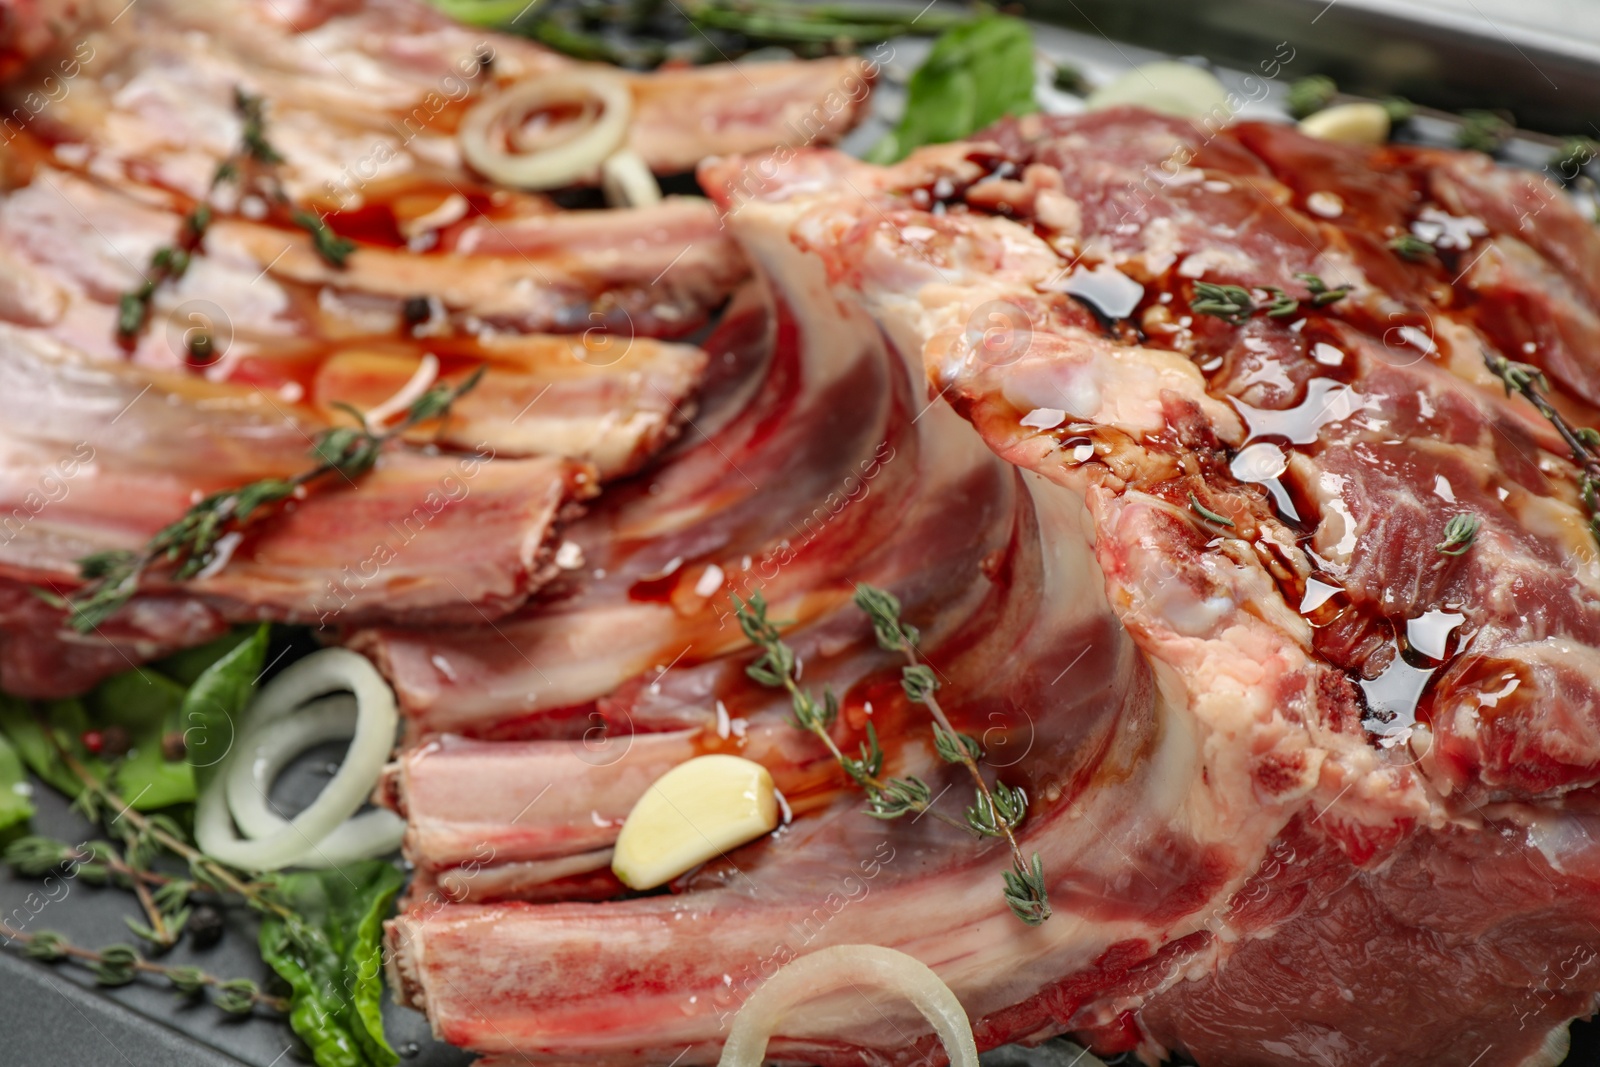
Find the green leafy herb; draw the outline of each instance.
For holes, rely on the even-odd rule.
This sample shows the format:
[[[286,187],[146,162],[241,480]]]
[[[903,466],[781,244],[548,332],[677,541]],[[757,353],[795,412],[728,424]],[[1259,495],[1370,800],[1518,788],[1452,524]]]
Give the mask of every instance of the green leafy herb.
[[[111,677],[96,687],[83,701],[93,729],[115,726],[125,729],[131,746],[127,755],[109,768],[110,781],[123,796],[135,798],[142,810],[155,810],[175,804],[192,802],[196,796],[196,783],[191,769],[185,762],[166,759],[163,741],[168,734],[181,730],[180,709],[185,699],[185,688],[151,669],[137,669]]]
[[[758,590],[746,601],[732,595],[738,621],[746,638],[762,650],[762,655],[746,668],[747,675],[764,686],[786,689],[791,696],[792,722],[820,739],[849,777],[868,795],[867,813],[876,818],[889,819],[930,810],[931,792],[926,784],[915,777],[882,780],[883,753],[874,730],[869,723],[866,742],[861,744],[858,757],[845,756],[833,739],[829,729],[837,718],[838,702],[830,690],[824,690],[820,701],[798,685],[799,666],[793,651],[782,639],[779,629],[767,616],[767,603]],[[935,811],[934,817],[945,818]]]
[[[1579,494],[1588,514],[1591,533],[1600,541],[1600,432],[1590,427],[1573,427],[1543,394],[1549,390],[1548,380],[1539,368],[1486,352],[1485,363],[1504,385],[1507,396],[1516,391],[1530,402],[1553,426],[1571,451],[1572,457],[1579,468]]]
[[[0,734],[0,834],[10,830],[15,826],[26,823],[33,815],[34,807],[30,798],[31,785],[28,781],[22,759],[16,749],[4,736]]]
[[[1444,532],[1444,540],[1435,547],[1441,554],[1449,556],[1461,556],[1470,548],[1480,528],[1480,520],[1474,515],[1463,513],[1454,516],[1447,522]]]
[[[1235,525],[1234,521],[1208,508],[1200,502],[1192,490],[1189,494],[1190,509],[1203,518],[1218,525],[1231,528]]]
[[[791,44],[823,43],[839,47],[871,43],[910,33],[932,34],[968,22],[970,17],[958,13],[919,11],[909,8],[867,4],[817,4],[789,2],[785,0],[697,0],[684,6],[691,22],[697,27],[736,33],[764,43]]]
[[[1194,296],[1189,304],[1194,313],[1216,317],[1235,325],[1243,324],[1256,308],[1248,290],[1240,286],[1196,281],[1194,285]]]
[[[457,21],[476,26],[489,27],[500,27],[527,11],[530,5],[528,0],[429,0],[431,5]]]
[[[1292,316],[1299,311],[1299,301],[1279,288],[1270,286],[1265,289],[1270,298],[1265,307],[1265,312],[1269,318],[1282,318]]]
[[[1289,87],[1287,104],[1291,113],[1296,119],[1303,119],[1316,112],[1324,109],[1332,103],[1338,92],[1336,83],[1330,78],[1322,75],[1315,75],[1293,81]]]
[[[1052,78],[1053,87],[1059,91],[1075,95],[1086,95],[1089,89],[1089,85],[1083,73],[1077,68],[1069,64],[1057,63]]]
[[[151,302],[156,291],[163,283],[181,278],[186,272],[203,239],[212,217],[208,206],[200,204],[185,217],[174,245],[158,248],[152,255],[143,280],[139,286],[121,295],[118,302],[117,332],[120,340],[128,344],[142,331],[148,319]]]
[[[1030,867],[1013,832],[1025,817],[1028,803],[1023,789],[1008,787],[997,779],[992,787],[986,782],[976,762],[984,755],[978,740],[957,733],[937,699],[938,682],[930,667],[920,661],[916,646],[920,635],[915,627],[902,623],[900,602],[888,591],[858,582],[854,601],[870,619],[880,647],[903,656],[902,685],[909,699],[926,707],[934,720],[935,748],[943,760],[964,765],[975,785],[974,802],[966,811],[966,825],[981,836],[1004,837],[1013,855],[1013,871],[1007,872],[1005,898],[1018,919],[1031,926],[1049,919],[1051,913],[1040,857],[1035,852]]]
[[[402,873],[388,861],[376,860],[347,865],[337,870],[299,872],[278,877],[273,894],[289,913],[264,917],[259,940],[261,955],[291,987],[290,1022],[296,1033],[307,1043],[318,1067],[393,1067],[399,1060],[383,1033],[380,1008],[382,991],[381,925],[404,879]]]
[[[336,472],[352,482],[372,468],[386,443],[418,424],[446,415],[457,399],[476,386],[485,370],[482,366],[456,385],[438,384],[418,398],[395,425],[380,432],[366,425],[329,428],[316,437],[312,453],[317,465],[289,479],[266,479],[209,495],[190,507],[179,519],[155,533],[142,552],[104,552],[80,559],[80,571],[89,583],[67,599],[70,626],[84,634],[95,629],[135,596],[146,569],[158,564],[170,567],[170,580],[186,581],[219,561],[219,547],[225,536],[252,522],[314,481]]]
[[[1470,110],[1462,113],[1462,123],[1456,133],[1456,143],[1460,148],[1492,154],[1497,153],[1509,139],[1515,128],[1504,116],[1496,112],[1481,110]]]
[[[1314,307],[1321,308],[1340,300],[1349,294],[1351,287],[1345,286],[1330,288],[1319,275],[1308,273],[1298,273],[1294,276],[1306,285],[1311,295],[1311,302]]]
[[[893,163],[921,145],[954,141],[968,136],[1007,115],[1021,115],[1035,110],[1033,42],[1030,26],[1020,19],[990,14],[946,31],[935,43],[926,60],[916,70],[908,83],[905,109],[897,126],[866,155],[870,162]]]
[[[1028,925],[1039,925],[1051,916],[1047,895],[1047,887],[1040,857],[1035,852],[1030,865],[1015,860],[1013,868],[1004,873],[1005,900],[1013,912]]]
[[[97,951],[77,947],[60,933],[45,930],[29,933],[0,922],[0,936],[9,944],[17,944],[28,957],[47,963],[70,961],[91,969],[98,984],[110,987],[128,985],[140,974],[164,977],[178,994],[194,997],[207,987],[214,989],[214,1002],[221,1010],[238,1014],[249,1013],[257,1004],[281,1012],[289,1005],[279,998],[263,994],[255,983],[247,979],[223,979],[192,966],[166,966],[148,961],[130,944],[114,944]]]
[[[254,694],[265,663],[270,631],[268,624],[261,624],[254,632],[203,671],[184,694],[178,716],[186,757],[186,766],[191,768],[196,789],[203,789],[214,775],[235,739],[235,725]]]
[[[334,233],[321,216],[303,209],[297,209],[292,212],[292,218],[295,224],[309,233],[315,250],[321,258],[335,268],[344,267],[349,256],[357,247],[355,243]]]
[[[1435,248],[1431,243],[1409,232],[1398,235],[1387,242],[1387,247],[1408,261],[1417,262],[1435,254]]]
[[[82,748],[81,739],[91,726],[83,702],[76,700],[49,701],[41,705],[37,716],[27,703],[0,693],[0,728],[30,770],[38,777],[70,799],[77,799],[82,791],[82,783],[62,759],[61,749],[71,749],[79,761],[100,776],[108,772],[105,764]]]
[[[1569,182],[1575,179],[1600,153],[1600,144],[1593,139],[1583,136],[1573,136],[1564,140],[1560,148],[1552,155],[1547,164],[1547,169],[1555,172],[1560,181]]]
[[[1381,101],[1392,127],[1398,127],[1409,121],[1415,116],[1416,108],[1414,104],[1404,97],[1392,96]]]
[[[253,639],[258,631],[258,627],[241,626],[210,642],[180,651],[152,663],[151,667],[181,685],[191,686],[212,666],[241,644]]]
[[[249,93],[241,87],[236,87],[234,94],[235,111],[243,121],[241,140],[243,147],[243,155],[263,165],[276,165],[284,162],[284,157],[268,142],[265,132],[265,103],[263,98]]]

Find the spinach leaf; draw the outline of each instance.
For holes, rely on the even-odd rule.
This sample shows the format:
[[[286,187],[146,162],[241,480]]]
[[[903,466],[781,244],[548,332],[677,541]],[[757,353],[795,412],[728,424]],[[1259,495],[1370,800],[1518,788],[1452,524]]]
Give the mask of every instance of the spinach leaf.
[[[264,624],[203,670],[196,678],[182,701],[179,720],[196,788],[202,790],[215,774],[234,741],[238,717],[253,696],[264,665],[271,628]]]
[[[350,864],[336,870],[299,872],[278,876],[275,897],[295,914],[290,920],[269,913],[263,920],[259,943],[262,956],[292,988],[290,1024],[310,1048],[317,1067],[394,1067],[399,1058],[384,1038],[380,1010],[382,987],[381,926],[405,877],[391,862],[376,860]]]
[[[1034,110],[1034,57],[1031,27],[1019,18],[990,14],[946,31],[936,41],[926,60],[918,67],[908,83],[906,107],[898,125],[867,154],[868,161],[882,164],[896,162],[921,145],[962,139],[1007,115],[1025,114]]]
[[[29,820],[34,810],[30,797],[31,785],[28,781],[22,760],[17,751],[4,736],[0,736],[0,833]]]

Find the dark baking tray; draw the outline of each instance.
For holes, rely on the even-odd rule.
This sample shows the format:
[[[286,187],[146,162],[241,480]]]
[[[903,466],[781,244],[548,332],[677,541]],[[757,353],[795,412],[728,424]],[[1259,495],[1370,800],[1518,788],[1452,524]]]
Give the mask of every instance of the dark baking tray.
[[[1039,0],[1021,6],[1039,25],[1038,42],[1043,52],[1099,76],[1162,56],[1199,56],[1216,64],[1223,78],[1236,86],[1242,72],[1256,72],[1285,40],[1295,51],[1272,90],[1279,100],[1286,80],[1314,73],[1331,74],[1346,92],[1379,97],[1396,93],[1438,109],[1506,108],[1521,125],[1554,134],[1583,133],[1599,137],[1588,116],[1600,113],[1600,44],[1468,15],[1453,16],[1407,3],[1352,0]],[[138,983],[116,990],[97,989],[83,968],[43,965],[0,951],[0,1067],[284,1067],[305,1057],[285,1022],[272,1017],[227,1018],[210,1006],[184,1003],[162,986]],[[0,915],[26,930],[55,929],[88,946],[132,940],[122,921],[137,909],[128,893],[78,884],[31,916],[28,894],[39,894],[39,883],[14,877],[0,873]],[[462,1067],[472,1057],[433,1040],[421,1015],[386,1004],[386,1027],[405,1067]],[[180,944],[167,961],[195,964],[228,977],[268,977],[253,947],[249,919],[235,915],[221,945],[202,953]],[[342,755],[338,745],[309,754],[290,769],[274,791],[274,800],[292,811],[321,788],[326,765]],[[89,829],[51,789],[37,786],[37,831],[70,841],[82,840]],[[909,40],[896,48],[897,63],[879,92],[880,114],[892,115],[899,105],[898,78],[919,58],[927,43]],[[1600,1065],[1600,1026],[1576,1024],[1568,1067]],[[1059,1067],[1056,1054],[1007,1050],[985,1058],[991,1067]],[[870,144],[886,125],[881,116],[849,141],[860,148]],[[1543,148],[1526,145],[1519,158],[1536,165]]]

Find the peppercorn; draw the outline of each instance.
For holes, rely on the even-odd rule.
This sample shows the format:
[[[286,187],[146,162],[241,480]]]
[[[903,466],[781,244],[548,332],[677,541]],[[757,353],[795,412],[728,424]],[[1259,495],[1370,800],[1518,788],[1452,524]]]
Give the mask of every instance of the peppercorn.
[[[413,329],[428,322],[432,316],[432,308],[429,299],[425,296],[414,296],[406,299],[403,304],[402,311],[404,321],[408,327]]]
[[[220,910],[209,904],[198,904],[192,909],[186,927],[192,948],[203,950],[214,947],[220,940],[224,932],[224,919]]]
[[[125,755],[130,750],[132,743],[130,735],[126,729],[118,725],[112,725],[105,728],[102,732],[103,741],[101,750],[102,754],[108,757],[115,758]]]
[[[184,731],[169,731],[163,735],[161,742],[163,757],[167,762],[176,762],[184,759],[187,754],[187,745]]]

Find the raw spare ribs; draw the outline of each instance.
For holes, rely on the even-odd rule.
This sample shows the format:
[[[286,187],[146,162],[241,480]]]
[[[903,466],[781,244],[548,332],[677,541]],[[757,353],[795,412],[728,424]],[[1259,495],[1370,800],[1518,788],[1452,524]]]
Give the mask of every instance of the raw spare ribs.
[[[393,981],[445,1038],[510,1063],[711,1063],[742,999],[787,959],[832,943],[888,944],[928,962],[961,997],[983,1047],[1073,1031],[1102,1052],[1185,1053],[1204,1065],[1551,1065],[1564,1056],[1568,1020],[1592,1012],[1600,985],[1600,560],[1572,454],[1550,421],[1496,372],[1507,358],[1539,368],[1570,425],[1593,425],[1600,326],[1600,239],[1558,192],[1476,155],[1399,146],[1368,149],[1317,143],[1283,127],[1242,123],[1218,133],[1134,109],[1070,118],[1025,118],[881,170],[825,149],[708,162],[700,175],[759,274],[762,300],[739,300],[708,347],[712,362],[754,369],[707,409],[709,425],[632,486],[606,495],[571,531],[587,562],[562,591],[488,629],[371,628],[353,637],[395,682],[414,732],[384,791],[410,821],[407,849],[419,872],[390,940]],[[1004,846],[975,842],[931,819],[875,822],[822,748],[786,722],[784,702],[742,674],[752,655],[726,609],[726,592],[764,591],[802,659],[807,684],[842,694],[836,741],[849,752],[874,722],[896,772],[951,782],[849,595],[854,580],[891,587],[922,634],[947,709],[1033,801],[1021,844],[1042,854],[1055,915],[1036,929],[1017,923],[998,892]],[[670,894],[628,899],[608,871],[608,848],[632,802],[665,767],[706,751],[738,751],[770,767],[794,814],[778,834],[678,879]],[[844,994],[813,1002],[784,1022],[769,1054],[791,1062],[914,1064],[937,1052],[920,1018],[886,999]]]
[[[1204,1065],[1553,1065],[1600,990],[1600,558],[1570,444],[1508,376],[1581,428],[1600,422],[1600,239],[1558,192],[1471,154],[1327,146],[1280,127],[1242,124],[1217,132],[1135,111],[1013,122],[882,170],[820,148],[736,156],[839,134],[857,118],[863,72],[854,59],[627,75],[637,110],[628,145],[663,173],[695,163],[709,195],[627,212],[561,211],[545,197],[497,189],[464,166],[453,135],[469,97],[571,63],[524,42],[462,28],[413,0],[20,0],[0,11],[0,689],[57,696],[248,619],[302,622],[373,657],[401,697],[408,733],[380,793],[406,817],[415,878],[388,938],[398,995],[490,1065],[710,1063],[748,993],[788,959],[831,943],[878,942],[919,956],[957,991],[984,1047],[1074,1032],[1103,1052],[1186,1053]],[[1031,802],[1021,844],[1044,860],[1054,917],[1028,929],[1002,903],[1003,850],[929,819],[875,822],[825,749],[789,723],[781,696],[754,684],[728,594],[764,593],[813,686],[841,695],[835,741],[849,752],[874,724],[894,774],[955,783],[850,595],[859,580],[890,588],[920,631],[948,713]],[[430,448],[392,449],[359,486],[314,494],[254,528],[195,583],[150,581],[95,634],[75,634],[31,585],[71,592],[84,554],[140,545],[199,494],[297,470],[339,401],[371,408],[410,383],[432,355],[444,380],[489,366]],[[608,867],[619,824],[652,780],[691,755],[737,751],[770,767],[791,815],[780,831],[645,897],[628,895]],[[264,98],[285,192],[358,246],[338,268],[270,204],[223,203],[186,275],[153,294],[151,329],[119,338],[119,299],[180,227],[243,132],[234,90]],[[772,1054],[796,1063],[913,1065],[937,1053],[920,1019],[890,999],[821,999],[785,1022]],[[193,301],[223,310],[231,335],[223,359],[197,365],[180,341]],[[703,347],[681,340],[721,313]],[[405,545],[367,572],[393,534]]]
[[[36,698],[79,693],[106,675],[219,634],[231,623],[266,618],[336,629],[378,623],[483,622],[515,609],[561,570],[561,525],[601,484],[636,470],[677,436],[706,380],[722,377],[698,347],[673,341],[701,327],[749,272],[709,201],[677,196],[643,209],[562,211],[547,197],[497,187],[464,164],[455,133],[465,111],[480,98],[528,77],[586,69],[525,40],[460,25],[418,0],[0,0],[0,690]],[[68,592],[79,584],[79,559],[95,551],[136,548],[205,494],[306,469],[310,442],[350,404],[367,411],[404,390],[431,356],[444,382],[490,368],[443,428],[424,427],[413,443],[442,445],[445,454],[393,450],[357,493],[316,494],[231,542],[225,563],[180,591],[153,574],[140,597],[89,635],[72,632],[30,586]],[[868,85],[855,58],[640,73],[610,72],[634,91],[630,147],[660,173],[688,170],[707,154],[759,150],[785,141],[799,118],[825,142],[853,125]],[[261,99],[278,180],[289,198],[356,246],[342,265],[327,262],[288,211],[213,175],[245,137],[238,92]],[[176,245],[201,198],[214,216],[181,277],[155,287],[146,328],[121,331],[122,296],[139,291],[159,250]],[[208,331],[215,359],[194,359],[186,343],[198,326]]]

